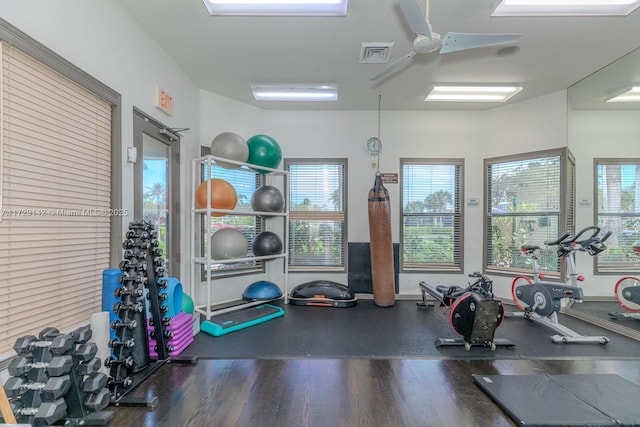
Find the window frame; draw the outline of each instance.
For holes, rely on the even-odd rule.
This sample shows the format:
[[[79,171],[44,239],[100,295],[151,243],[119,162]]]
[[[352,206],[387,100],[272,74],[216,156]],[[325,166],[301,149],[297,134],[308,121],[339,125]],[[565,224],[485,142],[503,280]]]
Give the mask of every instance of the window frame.
[[[465,158],[400,158],[400,201],[399,205],[400,211],[400,251],[399,255],[400,263],[400,272],[405,273],[422,273],[426,272],[441,273],[459,273],[464,271],[464,219],[465,215],[464,204],[464,180]],[[453,264],[441,263],[431,263],[427,262],[422,266],[406,266],[404,259],[404,245],[405,231],[404,220],[406,215],[404,209],[404,189],[405,183],[404,166],[408,164],[413,164],[429,166],[454,166],[456,169],[456,173],[454,185],[458,190],[454,196],[453,205],[455,210],[450,214],[453,218],[454,228],[453,234],[454,256],[454,260]],[[424,214],[427,216],[433,216],[440,215],[434,213]],[[455,215],[458,215],[457,228]]]
[[[593,211],[594,223],[602,228],[602,235],[608,231],[615,231],[610,228],[601,224],[600,216],[629,217],[636,217],[640,225],[640,212],[626,213],[619,212],[617,213],[611,212],[601,213],[599,208],[600,204],[600,195],[598,167],[602,165],[634,165],[640,169],[640,158],[594,158],[593,163],[594,167],[593,172],[593,186],[594,196]],[[616,275],[627,274],[636,275],[640,273],[640,256],[634,267],[633,263],[607,267],[598,262],[601,256],[594,257],[593,261],[594,275]],[[617,236],[612,236],[606,241],[607,249],[603,254],[605,256],[611,251],[619,248],[618,244]],[[634,185],[638,186],[640,183],[637,179]],[[636,195],[639,195],[640,191],[636,189]],[[640,173],[637,171],[636,176]],[[640,236],[636,240],[640,240]]]
[[[575,233],[575,188],[576,184],[575,173],[575,158],[567,147],[559,148],[484,159],[483,173],[484,177],[483,185],[484,193],[483,269],[485,273],[500,275],[532,274],[532,269],[528,267],[507,267],[501,268],[493,264],[489,264],[490,256],[493,250],[490,246],[492,229],[491,225],[492,215],[491,191],[489,186],[490,174],[490,166],[497,164],[539,159],[559,156],[560,191],[559,196],[559,208],[557,213],[558,221],[558,237],[566,232]],[[541,272],[545,274],[546,280],[562,282],[566,280],[568,272],[564,263],[557,260],[557,271],[542,270],[541,264]],[[532,211],[510,216],[532,216]],[[519,252],[519,247],[511,250]]]
[[[289,207],[289,217],[287,234],[288,270],[289,273],[308,273],[329,272],[342,273],[347,271],[348,261],[348,164],[348,158],[284,158],[284,168],[289,174],[289,179],[285,186],[286,202]],[[291,227],[297,217],[302,216],[305,221],[304,215],[292,209],[293,205],[291,202],[291,188],[294,175],[290,170],[291,164],[296,165],[339,165],[343,167],[342,182],[342,187],[343,191],[342,198],[342,211],[310,211],[307,220],[324,220],[331,221],[342,220],[343,233],[342,244],[342,265],[330,266],[320,266],[300,265],[292,264],[293,259],[291,247],[292,237]]]

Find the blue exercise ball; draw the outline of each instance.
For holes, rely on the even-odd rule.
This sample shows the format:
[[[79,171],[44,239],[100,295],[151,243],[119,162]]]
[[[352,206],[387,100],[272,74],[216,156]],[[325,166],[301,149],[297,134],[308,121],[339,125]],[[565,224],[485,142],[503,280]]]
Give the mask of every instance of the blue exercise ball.
[[[275,283],[265,280],[257,281],[249,285],[245,290],[242,297],[246,301],[251,301],[272,300],[280,298],[282,296],[282,292],[280,288]]]

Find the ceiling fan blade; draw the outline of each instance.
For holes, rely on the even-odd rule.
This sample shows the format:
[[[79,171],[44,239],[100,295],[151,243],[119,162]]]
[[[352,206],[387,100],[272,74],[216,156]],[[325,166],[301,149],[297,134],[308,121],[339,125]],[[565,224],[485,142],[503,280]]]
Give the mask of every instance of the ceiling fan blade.
[[[389,65],[383,69],[377,74],[370,78],[370,80],[375,81],[382,79],[409,63],[416,53],[417,52],[413,51],[398,60]]]
[[[470,49],[516,43],[520,38],[522,34],[485,34],[459,33],[451,32],[446,34],[442,41],[442,46],[439,53],[447,53]]]
[[[425,13],[421,9],[416,0],[400,0],[400,4],[404,17],[412,31],[418,34],[423,35],[431,39],[432,37],[431,27],[425,17]]]

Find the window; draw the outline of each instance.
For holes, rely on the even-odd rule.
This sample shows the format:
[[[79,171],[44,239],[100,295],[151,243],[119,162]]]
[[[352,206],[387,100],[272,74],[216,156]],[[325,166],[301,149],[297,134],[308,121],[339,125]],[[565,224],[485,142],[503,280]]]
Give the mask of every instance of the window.
[[[640,246],[640,186],[636,185],[640,182],[640,159],[595,159],[595,212],[596,224],[602,228],[603,232],[611,231],[612,235],[606,241],[607,249],[595,258],[596,272],[629,273],[638,273],[640,269],[640,252],[635,252],[632,248]]]
[[[289,271],[316,271],[320,270],[345,271],[346,237],[346,179],[347,159],[285,159],[285,167],[289,174],[288,202],[289,206]]]
[[[560,278],[564,275],[555,248],[544,246],[544,241],[557,239],[562,234],[574,231],[574,202],[575,168],[573,158],[567,148],[485,160],[486,211],[484,264],[487,271],[500,272],[526,272],[531,269],[527,259],[521,256],[520,246],[524,244],[536,244],[542,247],[539,256],[540,270],[548,273],[550,277]]]
[[[1,71],[0,148],[3,161],[0,167],[0,201],[2,209],[0,224],[0,322],[3,326],[0,336],[0,354],[7,354],[19,336],[37,333],[48,325],[63,330],[86,322],[93,313],[101,310],[102,272],[114,262],[114,253],[121,254],[121,245],[113,245],[114,222],[122,224],[122,216],[130,215],[118,206],[120,195],[118,179],[112,165],[117,138],[113,136],[113,119],[119,99],[117,94],[17,31],[2,24],[0,30],[2,41]]]
[[[201,172],[204,181],[207,177],[222,179],[230,183],[234,188],[237,194],[237,202],[235,210],[247,212],[251,211],[251,198],[255,190],[264,184],[264,175],[249,172],[245,169],[229,169],[213,164],[210,176],[205,163],[203,165]],[[254,215],[224,215],[222,216],[212,216],[210,225],[212,234],[219,229],[231,227],[237,229],[243,233],[247,239],[249,251],[251,250],[252,243],[256,235],[263,231],[263,222],[261,218]],[[240,273],[243,274],[260,272],[264,270],[264,265],[262,261],[256,261],[252,260],[234,264],[223,263],[212,266],[212,274],[222,275],[226,276]],[[209,241],[201,238],[201,253],[206,254],[209,249]],[[201,237],[206,235],[205,215],[201,215]],[[210,147],[201,147],[201,156],[210,155]],[[205,280],[204,265],[202,279]]]
[[[463,197],[462,190],[464,159],[459,159],[401,159],[401,205],[402,209],[401,236],[401,267],[403,271],[462,271],[463,267],[462,255],[463,217],[462,203]]]

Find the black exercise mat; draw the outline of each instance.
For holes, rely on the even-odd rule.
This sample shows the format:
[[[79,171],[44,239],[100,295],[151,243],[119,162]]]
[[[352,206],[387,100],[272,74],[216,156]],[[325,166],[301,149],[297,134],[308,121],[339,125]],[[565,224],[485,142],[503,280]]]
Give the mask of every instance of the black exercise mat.
[[[640,422],[640,407],[635,403],[640,392],[640,387],[616,375],[606,374],[555,375],[538,374],[540,375],[473,375],[473,381],[520,426],[638,426]]]
[[[607,345],[589,344],[552,344],[548,337],[556,332],[527,320],[519,318],[506,318],[496,333],[496,338],[505,338],[517,345],[513,348],[499,348],[493,353],[489,348],[475,347],[468,352],[462,347],[448,347],[436,348],[434,343],[437,338],[458,337],[449,325],[445,312],[440,307],[418,308],[415,300],[397,300],[393,307],[382,308],[375,306],[372,300],[360,299],[355,307],[342,308],[284,305],[285,315],[276,319],[219,337],[213,337],[203,333],[196,335],[194,342],[179,356],[221,359],[245,358],[254,359],[300,357],[331,358],[423,358],[446,359],[528,359],[640,358],[640,342],[604,330],[573,318],[561,316],[562,323],[584,334],[609,336],[611,342]]]
[[[552,375],[552,380],[586,403],[594,407],[614,419],[620,426],[640,426],[640,405],[638,405],[638,396],[640,396],[640,386],[633,383],[617,375],[611,374],[584,374],[570,375]]]

